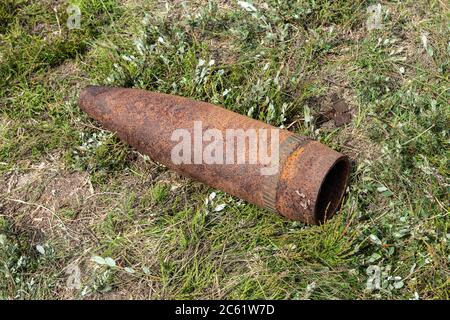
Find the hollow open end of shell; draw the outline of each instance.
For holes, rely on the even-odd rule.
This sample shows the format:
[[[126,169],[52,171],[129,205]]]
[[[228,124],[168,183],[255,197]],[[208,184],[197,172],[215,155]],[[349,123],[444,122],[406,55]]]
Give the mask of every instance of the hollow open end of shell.
[[[321,223],[328,219],[339,209],[348,181],[350,170],[350,164],[349,159],[345,156],[344,156],[337,159],[335,163],[331,167],[325,176],[319,190],[317,201],[315,206],[314,213],[316,220]]]

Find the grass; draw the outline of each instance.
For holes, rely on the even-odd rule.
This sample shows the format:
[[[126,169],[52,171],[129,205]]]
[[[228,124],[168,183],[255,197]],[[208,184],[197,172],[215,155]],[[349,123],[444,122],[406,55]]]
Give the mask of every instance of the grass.
[[[449,83],[448,6],[442,1],[382,2],[382,28],[369,31],[365,26],[369,1],[254,1],[251,7],[232,2],[202,0],[164,4],[137,0],[86,0],[72,1],[81,8],[81,30],[67,29],[67,2],[8,0],[0,4],[0,299],[126,298],[253,299],[449,299],[450,236],[448,210],[448,166]],[[287,220],[204,185],[179,176],[128,147],[81,112],[75,102],[81,88],[91,83],[140,88],[185,96],[222,105],[231,110],[310,136],[350,156],[354,164],[349,188],[339,214],[322,226],[309,226]],[[351,109],[352,121],[339,127],[326,115],[333,95],[343,99]],[[381,288],[370,289],[374,274],[379,275]],[[80,275],[80,285],[70,285],[75,271]],[[220,211],[213,210],[220,204],[227,205]],[[215,191],[214,199],[204,202]]]

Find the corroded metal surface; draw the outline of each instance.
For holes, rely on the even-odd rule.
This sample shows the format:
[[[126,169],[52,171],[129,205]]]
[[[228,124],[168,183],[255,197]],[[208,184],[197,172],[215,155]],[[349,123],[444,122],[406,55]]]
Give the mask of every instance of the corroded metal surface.
[[[294,134],[286,130],[279,130],[280,169],[274,175],[261,175],[263,164],[238,163],[226,164],[188,163],[174,164],[171,158],[171,152],[177,142],[172,141],[172,133],[178,129],[184,129],[194,136],[194,121],[201,121],[203,130],[216,129],[224,133],[229,129],[241,130],[254,129],[276,129],[265,123],[249,118],[214,105],[181,97],[132,89],[90,86],[82,91],[79,100],[79,106],[91,116],[138,150],[179,173],[241,198],[259,206],[275,211],[288,218],[312,224],[320,223],[333,214],[339,206],[347,183],[350,165],[347,157],[319,143]],[[271,153],[271,137],[267,141],[268,148]],[[245,157],[249,159],[249,148],[245,148]],[[235,154],[240,149],[235,147]]]

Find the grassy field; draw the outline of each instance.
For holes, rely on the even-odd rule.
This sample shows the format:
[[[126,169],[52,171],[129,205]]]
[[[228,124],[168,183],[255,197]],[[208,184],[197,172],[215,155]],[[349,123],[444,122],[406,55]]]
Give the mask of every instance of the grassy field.
[[[2,0],[0,4],[0,299],[173,299],[450,299],[449,138],[450,110],[449,56],[450,50],[449,10],[447,1],[381,1],[380,25],[374,29],[366,28],[374,13],[367,8],[377,2],[348,0],[260,1],[205,1],[82,0],[69,2],[80,7],[80,30],[67,27],[76,11],[66,11],[69,1]],[[185,96],[209,102],[316,139],[350,156],[353,163],[350,185],[339,214],[322,226],[309,226],[287,220],[204,185],[179,176],[131,149],[82,113],[75,102],[81,89],[90,83],[140,88]],[[339,99],[348,109],[345,122],[332,117],[332,106]],[[225,203],[223,211],[214,209]]]

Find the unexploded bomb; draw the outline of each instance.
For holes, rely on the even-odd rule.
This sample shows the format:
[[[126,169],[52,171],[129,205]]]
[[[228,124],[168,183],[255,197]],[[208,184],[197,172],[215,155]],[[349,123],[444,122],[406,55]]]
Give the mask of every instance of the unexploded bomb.
[[[82,91],[79,100],[79,106],[92,117],[142,153],[163,164],[172,170],[260,206],[279,213],[288,218],[311,224],[317,224],[324,221],[335,213],[341,202],[348,180],[350,168],[348,157],[335,151],[320,143],[233,112],[218,106],[181,97],[135,89],[89,86]]]

